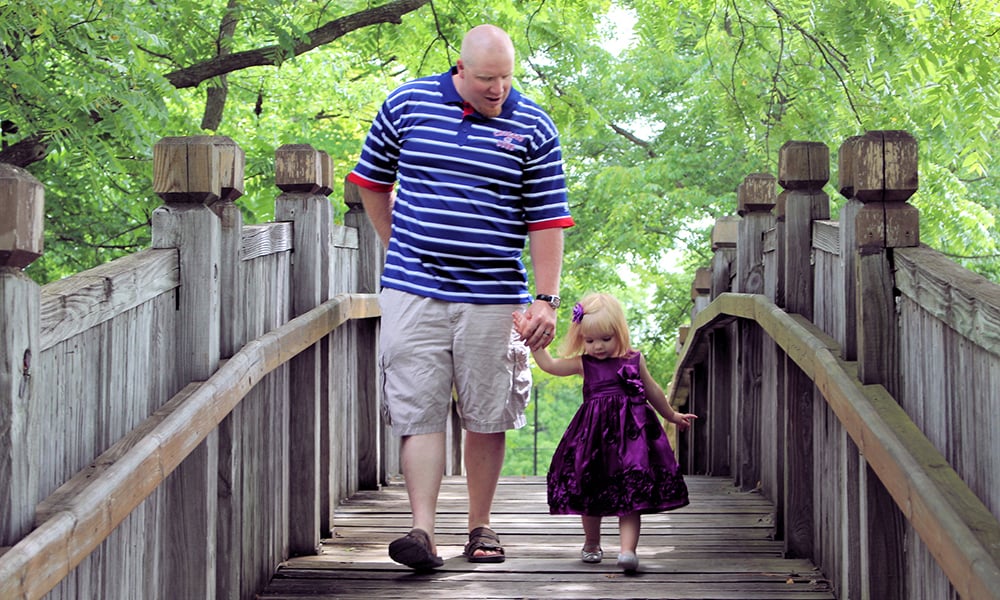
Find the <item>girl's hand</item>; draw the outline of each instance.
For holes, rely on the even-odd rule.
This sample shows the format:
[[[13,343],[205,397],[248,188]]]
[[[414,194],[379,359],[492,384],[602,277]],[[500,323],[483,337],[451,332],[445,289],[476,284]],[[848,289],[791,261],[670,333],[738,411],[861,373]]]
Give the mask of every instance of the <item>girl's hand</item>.
[[[669,420],[677,426],[678,430],[683,431],[687,430],[693,423],[697,416],[693,414],[675,412]]]
[[[527,307],[524,312],[513,312],[515,330],[532,352],[546,348],[553,340],[555,328],[555,310],[546,302],[534,302]],[[538,305],[545,308],[537,309]]]

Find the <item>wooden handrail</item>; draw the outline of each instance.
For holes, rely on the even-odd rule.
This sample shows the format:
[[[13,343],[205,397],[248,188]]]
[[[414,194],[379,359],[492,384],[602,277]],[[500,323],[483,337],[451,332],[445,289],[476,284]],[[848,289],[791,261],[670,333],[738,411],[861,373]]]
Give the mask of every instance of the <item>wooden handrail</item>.
[[[40,598],[51,590],[102,542],[125,517],[153,492],[265,376],[349,320],[376,317],[380,314],[376,294],[341,294],[302,315],[248,343],[204,382],[192,382],[156,412],[43,501],[37,509],[36,528],[0,557],[0,598]]]
[[[699,362],[709,332],[738,318],[756,322],[784,351],[815,384],[860,451],[925,544],[962,598],[1000,598],[1000,523],[965,483],[883,386],[865,385],[858,380],[854,363],[840,359],[838,344],[801,315],[786,313],[763,295],[723,293],[696,315],[681,352],[673,380],[668,389],[668,400],[672,402],[686,384],[681,374]]]

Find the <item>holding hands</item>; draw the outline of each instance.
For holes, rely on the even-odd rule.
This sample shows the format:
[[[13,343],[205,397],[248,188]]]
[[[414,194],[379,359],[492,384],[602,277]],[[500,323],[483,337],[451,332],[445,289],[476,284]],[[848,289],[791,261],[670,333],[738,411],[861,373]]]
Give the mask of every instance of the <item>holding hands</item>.
[[[515,330],[532,352],[546,348],[553,341],[556,323],[556,311],[548,302],[537,301],[530,304],[524,312],[517,311],[513,313],[514,325]]]

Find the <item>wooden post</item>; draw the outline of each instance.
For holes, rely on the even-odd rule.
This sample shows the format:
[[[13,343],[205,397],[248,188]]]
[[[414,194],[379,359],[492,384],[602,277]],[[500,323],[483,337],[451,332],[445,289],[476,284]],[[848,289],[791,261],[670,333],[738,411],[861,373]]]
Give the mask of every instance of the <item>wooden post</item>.
[[[177,356],[174,389],[178,391],[191,381],[204,381],[217,369],[220,357],[220,297],[219,280],[221,231],[219,218],[206,206],[221,197],[221,174],[218,149],[212,136],[165,138],[154,146],[154,191],[166,202],[152,214],[152,248],[175,248],[179,255],[181,283],[178,289]],[[216,598],[216,552],[218,457],[218,430],[212,432],[164,483],[166,514],[163,522],[166,530],[160,595],[164,597]]]
[[[275,201],[275,220],[293,221],[294,251],[292,270],[292,317],[304,314],[327,299],[329,249],[332,208],[327,197],[319,192],[323,187],[323,162],[321,154],[310,145],[284,145],[276,150],[276,186],[283,191]],[[321,383],[323,353],[321,344],[317,344],[293,358],[290,364],[291,405],[290,410],[290,488],[289,551],[294,555],[318,554],[321,529],[321,477],[320,440],[321,407],[327,387]]]
[[[228,359],[248,342],[244,311],[237,310],[242,299],[238,294],[241,273],[242,211],[234,202],[243,195],[245,159],[244,151],[230,138],[220,136],[212,139],[219,157],[220,181],[220,198],[210,207],[220,220],[220,261],[219,265],[220,299],[220,358]],[[218,493],[217,544],[220,549],[244,548],[250,540],[255,539],[248,524],[246,533],[243,510],[244,450],[243,439],[248,436],[245,428],[260,430],[267,425],[246,418],[246,407],[242,402],[220,424],[218,430]],[[240,599],[243,552],[224,550],[217,555],[216,598],[236,600]]]
[[[398,443],[381,421],[380,415],[381,395],[378,341],[380,320],[367,319],[357,323],[357,360],[359,413],[358,417],[359,487],[363,489],[377,489],[378,485],[386,483],[389,472],[398,472]],[[384,263],[384,250],[380,239],[364,210],[359,191],[354,183],[345,181],[345,202],[349,209],[344,218],[345,224],[356,229],[358,233],[359,267],[358,293],[378,293],[380,289],[380,278]]]
[[[762,401],[761,394],[763,334],[756,323],[741,320],[738,324],[740,361],[738,367],[737,392],[734,396],[734,476],[736,485],[745,490],[753,489],[761,482],[761,419]],[[736,292],[752,294],[764,294],[763,245],[764,233],[773,227],[774,218],[771,212],[775,202],[775,177],[765,173],[748,175],[737,189],[738,214],[742,216],[739,226],[739,238],[737,244],[737,263]]]
[[[858,210],[853,222],[856,245],[856,324],[858,376],[863,384],[882,384],[894,398],[899,394],[898,334],[893,289],[892,248],[918,246],[918,211],[906,202],[917,189],[917,142],[911,135],[900,131],[870,131],[852,143],[853,187],[854,197],[863,204]],[[868,468],[865,479],[867,526],[861,535],[867,535],[867,564],[869,576],[865,578],[870,597],[890,600],[908,597],[905,583],[903,545],[905,522],[900,511],[874,473]]]
[[[867,581],[869,577],[867,558],[862,555],[862,537],[867,526],[863,511],[862,491],[865,487],[862,478],[866,476],[866,461],[848,435],[845,428],[841,428],[840,437],[843,450],[842,463],[843,479],[841,483],[843,525],[841,535],[842,556],[840,560],[842,575],[838,590],[846,598],[860,598],[867,595]],[[855,361],[857,357],[857,280],[855,275],[857,266],[857,244],[854,224],[862,203],[854,197],[854,163],[859,136],[846,138],[838,153],[838,191],[846,200],[839,213],[840,258],[843,269],[844,298],[842,328],[832,333],[841,348],[841,357],[846,361]]]
[[[678,460],[685,468],[687,474],[705,474],[709,468],[708,435],[709,427],[703,423],[691,429],[685,434],[678,434],[679,440],[676,449],[679,455]],[[701,416],[708,408],[708,393],[710,382],[707,376],[707,363],[700,363],[690,375],[691,387],[686,399],[681,401],[686,404],[684,412],[691,412]],[[693,318],[711,302],[712,272],[708,267],[697,268],[691,292],[692,302],[691,318]],[[689,327],[682,327],[678,337],[678,350],[685,344]]]
[[[784,531],[785,496],[784,489],[785,457],[785,418],[787,413],[785,385],[786,381],[784,354],[778,343],[765,337],[762,350],[762,396],[761,433],[762,437],[761,474],[762,492],[775,503],[774,535],[776,539],[783,539]],[[764,294],[779,307],[784,307],[785,243],[785,208],[788,191],[783,191],[777,195],[773,209],[774,227],[765,239],[765,271]]]
[[[812,221],[829,218],[829,197],[821,190],[829,178],[829,149],[822,143],[789,141],[779,151],[779,183],[788,193],[784,194],[785,228],[785,308],[790,313],[797,313],[810,320],[813,314]],[[814,385],[790,357],[786,356],[784,368],[786,379],[786,410],[784,500],[784,538],[786,555],[797,557],[814,557],[813,481],[813,422],[814,404],[817,400]]]
[[[323,537],[333,536],[333,517],[339,496],[335,491],[335,478],[343,474],[343,465],[335,463],[335,445],[339,440],[335,439],[335,417],[339,416],[334,406],[341,403],[342,397],[338,395],[335,380],[343,378],[343,373],[338,364],[343,355],[339,353],[342,348],[336,346],[334,336],[328,336],[320,342],[320,358],[319,467],[320,477],[319,482],[320,532]],[[340,291],[334,281],[336,274],[335,240],[341,232],[333,222],[333,209],[331,205],[328,236],[324,245],[326,254],[322,297],[324,301],[331,298]],[[329,205],[333,179],[333,160],[325,151],[316,151],[318,164],[316,194],[324,196]]]
[[[40,287],[21,271],[41,255],[43,246],[44,186],[24,169],[0,162],[0,546],[11,546],[30,531],[36,505],[39,500],[35,482],[38,459],[34,454],[36,434],[32,431],[31,411],[35,403],[35,388],[32,377],[38,377],[40,305]]]
[[[736,324],[734,323],[710,333],[711,344],[709,373],[713,373],[713,380],[710,384],[706,414],[698,416],[709,428],[708,453],[709,476],[732,476],[732,430],[734,419],[732,412],[737,359],[736,348]],[[735,275],[735,264],[740,216],[727,216],[717,220],[712,232],[712,248],[713,252],[712,267],[711,296],[713,300],[723,293],[733,291],[732,279]]]

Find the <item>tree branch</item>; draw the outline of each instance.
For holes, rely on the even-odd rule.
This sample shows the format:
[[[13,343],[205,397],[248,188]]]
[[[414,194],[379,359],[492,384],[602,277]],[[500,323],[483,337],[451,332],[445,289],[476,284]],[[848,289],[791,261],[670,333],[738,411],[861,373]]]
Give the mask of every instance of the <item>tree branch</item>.
[[[21,140],[3,149],[0,153],[0,163],[6,163],[25,168],[34,163],[44,159],[47,154],[48,147],[43,135],[39,134]]]
[[[228,85],[225,74],[219,77],[219,85],[210,87],[206,94],[206,103],[201,126],[205,130],[216,131],[221,123],[225,105],[228,95]],[[232,41],[239,19],[238,0],[230,0],[220,26],[217,47],[217,57],[223,57],[231,54]]]
[[[171,84],[180,89],[196,86],[208,79],[254,66],[275,66],[289,58],[303,54],[318,47],[331,42],[355,30],[379,23],[401,23],[402,15],[413,11],[430,2],[430,0],[397,0],[388,4],[360,11],[331,21],[307,34],[307,41],[296,44],[289,53],[278,45],[274,45],[241,52],[218,56],[200,63],[168,73],[164,76]]]

